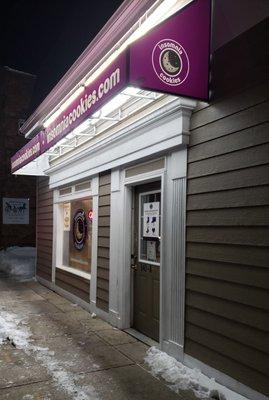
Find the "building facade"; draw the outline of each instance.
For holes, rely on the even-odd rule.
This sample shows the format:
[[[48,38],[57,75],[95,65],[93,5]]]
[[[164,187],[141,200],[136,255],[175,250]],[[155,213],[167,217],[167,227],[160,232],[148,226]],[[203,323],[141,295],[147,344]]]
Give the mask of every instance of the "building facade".
[[[6,67],[0,67],[0,139],[1,143],[0,150],[0,186],[1,200],[0,209],[1,213],[0,232],[0,248],[6,248],[12,246],[35,246],[36,225],[35,220],[36,188],[36,177],[22,176],[16,176],[12,175],[10,165],[10,157],[27,142],[23,135],[19,134],[19,126],[26,118],[28,112],[36,76]],[[20,224],[20,220],[15,224],[5,220],[5,211],[6,203],[18,204],[22,207],[20,199],[26,199],[29,206],[27,213],[29,213],[29,223]],[[6,201],[4,199],[11,199]]]
[[[39,157],[33,166],[33,150],[26,163],[22,152],[12,160],[17,169],[14,173],[28,173],[33,169],[38,176],[37,203],[37,279],[57,292],[79,303],[120,329],[124,329],[146,341],[153,339],[166,352],[189,366],[198,368],[224,385],[252,399],[264,399],[269,395],[268,300],[269,223],[268,50],[265,44],[268,37],[268,5],[261,0],[258,9],[233,6],[233,2],[214,2],[210,14],[210,2],[206,0],[189,1],[141,1],[125,2],[105,27],[22,128]],[[210,76],[202,71],[209,57],[198,37],[196,50],[200,49],[202,62],[192,82],[192,92],[177,93],[173,90],[176,77],[186,81],[192,66],[192,59],[185,57],[184,38],[179,50],[173,47],[174,40],[169,36],[169,55],[159,42],[161,52],[158,56],[169,89],[150,88],[142,73],[132,82],[132,54],[146,47],[152,36],[161,29],[172,36],[171,21],[178,16],[189,26],[187,14],[201,6],[204,14],[202,29],[210,28],[204,22],[211,19]],[[127,41],[142,25],[152,30],[131,43],[128,76],[130,85],[121,88],[121,92],[97,109],[92,101],[93,112],[62,136],[62,132],[71,122],[65,119],[70,110],[70,103],[62,103],[68,94],[74,98],[79,95],[70,91],[82,80],[86,86],[96,82],[105,90],[106,80],[100,84],[97,71]],[[42,127],[52,144],[39,153],[44,145],[44,135],[37,149],[36,134]],[[198,87],[208,88],[205,78],[209,78],[209,98],[195,92]],[[140,71],[144,54],[135,72]],[[150,68],[154,68],[154,48]],[[54,131],[48,128],[52,122],[56,127]],[[190,69],[184,75],[186,64]]]

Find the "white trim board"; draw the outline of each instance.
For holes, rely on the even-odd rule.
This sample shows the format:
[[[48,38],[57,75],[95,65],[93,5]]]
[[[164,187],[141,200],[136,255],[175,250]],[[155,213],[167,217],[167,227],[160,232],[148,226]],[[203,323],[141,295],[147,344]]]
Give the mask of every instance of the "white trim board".
[[[121,329],[129,329],[132,324],[132,292],[131,287],[132,277],[130,267],[131,259],[132,191],[132,187],[159,179],[161,183],[162,203],[162,229],[161,254],[160,285],[160,347],[169,354],[181,360],[183,359],[184,336],[185,276],[185,220],[187,151],[186,147],[166,155],[165,169],[152,171],[129,178],[124,178],[125,170],[120,171],[120,188],[111,198],[111,210],[115,210],[111,220],[110,259],[110,276],[114,276],[110,281],[110,315],[114,316],[114,324]],[[172,238],[172,229],[174,233]]]
[[[66,266],[62,266],[58,265],[60,266],[56,266],[56,271],[57,269],[62,270],[68,272],[73,275],[83,277],[81,278],[87,279],[90,283],[91,278],[91,274],[89,273],[87,273],[81,270]]]
[[[152,156],[156,157],[160,154],[176,148],[181,145],[188,143],[189,130],[191,113],[196,104],[195,101],[177,99],[172,102],[144,117],[127,127],[102,140],[95,144],[52,167],[46,171],[50,178],[50,188],[55,188],[60,186],[69,185],[74,181],[86,179],[105,170],[112,169]]]
[[[91,270],[90,293],[90,301],[91,303],[96,301],[97,283],[97,264],[98,242],[98,205],[99,199],[98,195],[99,189],[99,178],[98,176],[92,179],[92,206],[93,211],[92,234],[92,257]]]

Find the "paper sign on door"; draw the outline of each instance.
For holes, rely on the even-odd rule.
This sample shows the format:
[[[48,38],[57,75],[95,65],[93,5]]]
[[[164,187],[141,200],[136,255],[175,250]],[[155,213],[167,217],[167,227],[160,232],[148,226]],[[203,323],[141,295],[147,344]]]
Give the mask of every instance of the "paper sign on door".
[[[144,213],[143,220],[144,218],[143,231],[143,237],[156,238],[160,237],[159,230],[159,215],[160,203],[158,202],[153,202],[149,203],[145,203],[144,206]]]
[[[156,240],[153,241],[147,240],[147,260],[150,261],[157,262],[156,253]]]

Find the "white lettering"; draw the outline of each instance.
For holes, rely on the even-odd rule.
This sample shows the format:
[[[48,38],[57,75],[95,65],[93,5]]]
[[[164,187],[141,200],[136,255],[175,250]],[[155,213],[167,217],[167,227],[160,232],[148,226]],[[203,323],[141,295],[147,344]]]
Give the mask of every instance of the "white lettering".
[[[54,139],[59,135],[66,130],[81,116],[95,104],[98,99],[100,99],[111,90],[120,83],[120,70],[118,67],[113,73],[102,82],[100,84],[97,90],[93,90],[91,94],[84,95],[84,99],[80,97],[79,102],[75,107],[69,114],[67,117],[64,115],[61,121],[57,123],[54,127],[49,128],[46,130],[47,140],[48,143]]]

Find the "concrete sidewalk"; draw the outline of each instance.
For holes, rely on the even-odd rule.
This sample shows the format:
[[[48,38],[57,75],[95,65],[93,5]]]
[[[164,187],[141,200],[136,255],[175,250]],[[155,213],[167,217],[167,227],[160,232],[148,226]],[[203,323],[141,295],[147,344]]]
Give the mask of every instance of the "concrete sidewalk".
[[[0,333],[1,331],[1,321],[7,321],[9,331],[0,347],[0,400],[60,400],[64,399],[91,400],[142,400],[159,399],[176,400],[180,399],[191,400],[195,398],[190,392],[183,392],[179,395],[174,393],[161,381],[152,376],[147,369],[144,360],[147,346],[125,333],[114,328],[107,323],[98,318],[92,318],[89,313],[48,289],[35,282],[18,283],[0,277]],[[13,337],[22,337],[28,344],[17,345]],[[26,332],[26,338],[22,335]]]

